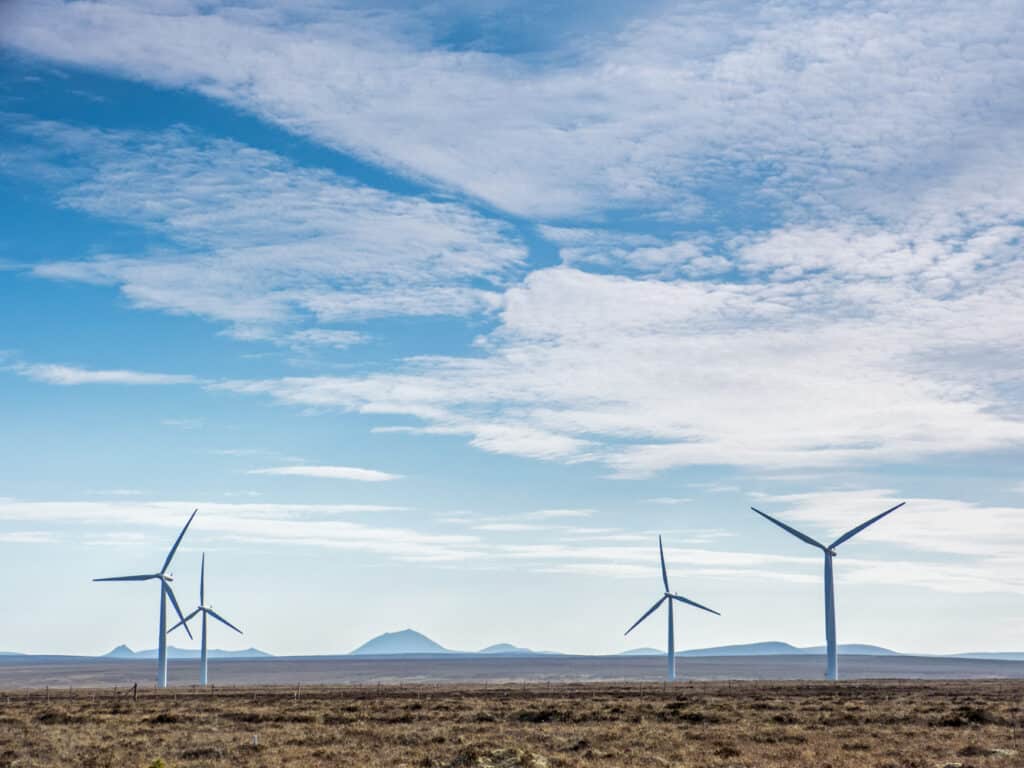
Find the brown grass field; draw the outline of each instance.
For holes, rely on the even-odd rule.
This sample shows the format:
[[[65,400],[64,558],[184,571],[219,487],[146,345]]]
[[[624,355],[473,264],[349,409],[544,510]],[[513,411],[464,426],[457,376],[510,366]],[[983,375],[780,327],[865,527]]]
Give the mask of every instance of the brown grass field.
[[[233,688],[199,692],[185,688],[140,691],[137,701],[121,689],[0,692],[0,767],[69,766],[84,768],[147,766],[447,766],[454,768],[592,766],[854,767],[1024,766],[1020,727],[1024,702],[1024,681],[867,681],[835,684],[798,682],[702,682],[694,683],[441,685]]]

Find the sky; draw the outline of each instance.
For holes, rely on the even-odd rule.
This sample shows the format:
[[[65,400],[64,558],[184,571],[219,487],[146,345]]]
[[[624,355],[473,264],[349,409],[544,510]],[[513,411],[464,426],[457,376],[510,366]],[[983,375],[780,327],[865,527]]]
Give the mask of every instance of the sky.
[[[827,541],[901,500],[907,505],[843,545],[836,560],[838,639],[925,653],[1024,650],[1024,9],[1018,2],[535,2],[439,0],[432,2],[0,1],[0,562],[1,650],[89,654],[155,646],[158,591],[153,584],[92,584],[93,578],[155,571],[193,508],[200,510],[173,566],[182,607],[197,603],[200,554],[206,552],[208,601],[247,634],[213,630],[211,646],[296,654],[347,652],[378,633],[412,627],[450,648],[470,650],[501,642],[566,652],[605,653],[665,644],[664,615],[622,634],[661,594],[656,537],[663,534],[672,590],[722,612],[676,611],[678,648],[770,640],[823,644],[821,554],[750,512],[753,505]]]

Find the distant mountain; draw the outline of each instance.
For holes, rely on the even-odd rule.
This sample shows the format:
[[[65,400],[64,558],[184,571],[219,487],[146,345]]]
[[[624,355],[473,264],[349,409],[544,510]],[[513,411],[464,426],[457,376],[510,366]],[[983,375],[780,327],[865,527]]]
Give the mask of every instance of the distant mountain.
[[[762,655],[789,655],[805,653],[804,649],[798,648],[787,643],[775,641],[731,645],[688,650],[680,652],[676,655],[696,657],[707,656],[739,656]]]
[[[208,657],[212,659],[251,658],[271,658],[270,654],[254,648],[240,650],[208,649]],[[157,649],[152,649],[140,651],[134,651],[125,645],[120,645],[100,658],[119,659],[155,659],[158,655]],[[199,649],[182,649],[170,645],[168,652],[168,659],[197,659],[201,656]]]
[[[448,654],[452,652],[422,634],[411,629],[396,632],[385,633],[375,637],[352,651],[350,655],[398,655],[421,654]]]
[[[502,655],[536,655],[536,652],[529,649],[516,646],[506,643],[501,643],[486,647],[478,652],[479,654]]]
[[[564,655],[559,652],[553,651],[538,651],[527,648],[517,646],[507,643],[500,643],[483,649],[477,652],[478,654],[512,656],[541,656]]]
[[[904,655],[890,649],[878,646],[866,644],[838,644],[838,650],[839,654],[854,655],[882,656],[897,655]],[[808,654],[823,655],[827,652],[824,646],[818,646],[800,649],[801,653]]]
[[[452,658],[482,656],[526,657],[563,655],[554,651],[537,651],[507,643],[495,644],[474,652],[449,650],[422,634],[411,629],[381,634],[347,654],[364,656],[445,655]],[[780,641],[755,642],[677,651],[677,655],[687,657],[735,656],[825,655],[825,646],[799,647]],[[928,656],[934,658],[1024,661],[1024,652],[973,652],[947,655],[902,653],[876,645],[862,644],[841,644],[838,651],[844,655],[889,656]],[[29,654],[18,652],[0,652],[0,658],[5,665],[20,663],[20,659],[66,658],[99,659],[156,659],[156,649],[134,651],[126,645],[120,645],[100,657],[59,656],[51,654]],[[273,658],[272,654],[253,648],[242,650],[209,650],[209,657],[215,659],[250,659]],[[664,649],[641,647],[620,652],[619,656],[664,656]],[[197,659],[200,651],[171,646],[168,650],[169,659]]]
[[[1024,652],[971,652],[967,653],[957,654],[952,658],[991,660],[1020,661],[1024,661]]]
[[[778,640],[754,643],[729,645],[681,651],[677,651],[677,656],[692,657],[723,656],[817,655],[825,655],[825,647],[821,646],[801,648]],[[877,656],[900,655],[896,652],[879,646],[863,644],[841,644],[837,647],[841,655],[864,655]],[[620,655],[663,655],[666,651],[650,648],[640,648],[624,652]]]

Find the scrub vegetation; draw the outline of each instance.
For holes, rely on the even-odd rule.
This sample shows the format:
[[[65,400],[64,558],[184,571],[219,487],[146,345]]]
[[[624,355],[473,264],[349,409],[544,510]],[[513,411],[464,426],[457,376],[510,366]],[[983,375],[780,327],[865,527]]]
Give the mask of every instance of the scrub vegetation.
[[[217,766],[405,766],[425,768],[552,768],[573,766],[860,767],[1007,767],[1024,765],[1021,725],[1024,690],[1023,681],[875,681],[836,683],[700,682],[628,684],[372,685],[333,687],[140,690],[137,700],[122,690],[27,691],[0,694],[0,767],[63,766],[94,768]]]

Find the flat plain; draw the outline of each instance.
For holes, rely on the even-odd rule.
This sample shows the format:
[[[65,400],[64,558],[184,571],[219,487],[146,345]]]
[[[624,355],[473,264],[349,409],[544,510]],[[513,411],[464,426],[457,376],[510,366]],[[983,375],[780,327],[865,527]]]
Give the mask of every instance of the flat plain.
[[[140,690],[137,700],[121,689],[8,691],[0,695],[0,767],[75,766],[82,768],[124,768],[130,766],[419,766],[423,768],[550,768],[576,766],[742,766],[811,768],[979,766],[999,768],[1024,765],[1020,733],[1024,682],[1018,680],[930,681],[877,681],[845,682],[746,682],[619,683],[419,684],[339,686]]]
[[[356,656],[210,660],[211,680],[218,685],[245,686],[311,684],[542,682],[661,681],[665,675],[664,656],[434,656],[402,657]],[[0,657],[0,689],[126,686],[138,682],[140,686],[153,686],[156,661],[65,657]],[[839,668],[844,679],[947,679],[1024,678],[1024,662],[933,657],[841,655]],[[811,655],[682,657],[677,659],[678,674],[688,680],[820,680],[824,673],[824,657]],[[169,665],[169,681],[173,686],[190,685],[198,680],[198,661],[172,660]]]

